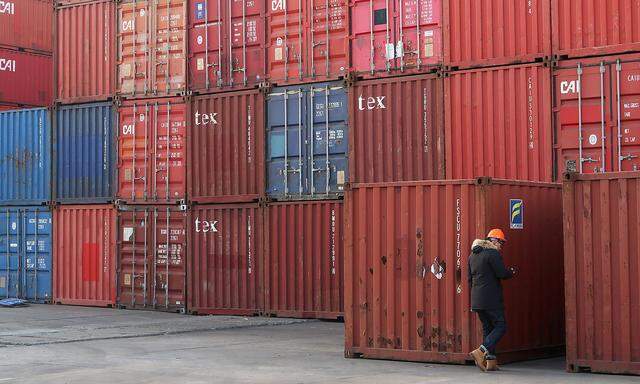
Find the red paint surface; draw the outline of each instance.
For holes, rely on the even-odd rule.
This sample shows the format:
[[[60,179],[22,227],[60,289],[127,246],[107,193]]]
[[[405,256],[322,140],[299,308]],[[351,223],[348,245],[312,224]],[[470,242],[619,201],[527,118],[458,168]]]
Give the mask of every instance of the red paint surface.
[[[108,0],[101,0],[92,2],[74,3],[57,7],[55,13],[55,47],[54,51],[55,61],[55,71],[56,101],[63,103],[73,103],[101,101],[112,97],[115,89],[115,72],[116,41],[115,37],[116,25],[115,3]]]
[[[181,98],[149,99],[124,102],[119,109],[118,193],[117,197],[129,203],[170,203],[185,199],[186,195],[186,160],[187,106]]]
[[[392,78],[359,82],[350,91],[350,148],[349,153],[350,163],[349,176],[352,183],[408,181],[443,178],[444,172],[443,151],[444,147],[443,116],[443,80],[433,75]]]
[[[640,55],[625,55],[566,61],[561,61],[554,71],[555,107],[554,121],[557,138],[558,173],[573,171],[585,173],[595,173],[640,170],[640,128],[637,124],[640,120]],[[580,150],[582,146],[582,170],[580,166]],[[578,75],[578,66],[582,66],[582,74]],[[621,64],[617,65],[619,59]]]
[[[189,0],[189,74],[190,89],[203,92],[238,88],[253,87],[266,80],[265,43],[265,7],[268,2],[247,0],[215,1]]]
[[[640,14],[637,10],[640,6],[640,1],[636,0],[620,1],[564,0],[551,0],[552,5],[553,45],[553,53],[562,57],[579,57],[616,54],[640,50]]]
[[[197,314],[254,315],[261,313],[264,309],[264,284],[264,209],[257,204],[223,204],[219,205],[196,205],[190,213],[189,234],[189,247],[188,287],[189,312]]]
[[[190,200],[200,202],[232,202],[255,201],[265,193],[264,97],[262,92],[253,90],[194,97],[191,104],[189,146],[190,170],[188,180]]]
[[[460,179],[486,176],[499,178],[550,182],[553,178],[553,152],[551,84],[551,70],[542,64],[536,64],[454,72],[445,78],[445,101],[446,143],[445,150],[447,179]]]
[[[267,313],[283,317],[316,318],[337,318],[343,316],[344,308],[343,297],[344,293],[343,210],[343,201],[331,201],[282,203],[272,204],[267,208],[268,214],[267,236],[268,246],[265,253],[265,304]]]
[[[37,52],[45,53],[50,55],[53,50],[53,5],[51,0],[18,0],[14,1],[5,1],[2,7],[0,7],[0,46],[20,48]]]
[[[53,252],[54,264],[53,289],[54,302],[65,304],[91,306],[111,306],[115,304],[116,298],[116,209],[110,205],[69,205],[56,207],[53,221],[54,225]]]
[[[9,49],[0,48],[0,100],[7,103],[33,105],[34,106],[49,106],[53,103],[52,96],[53,89],[52,84],[52,68],[53,64],[51,56],[17,51]]]
[[[469,358],[468,353],[481,344],[481,327],[476,315],[469,310],[468,257],[473,239],[484,237],[490,228],[503,228],[508,241],[503,250],[504,263],[519,267],[519,276],[503,284],[509,331],[499,345],[498,356],[502,362],[539,357],[564,351],[564,313],[562,243],[562,201],[560,185],[480,179],[480,185],[474,180],[355,185],[346,196],[345,217],[345,337],[346,355],[399,360],[464,363]],[[523,199],[523,229],[510,229],[510,199]],[[435,261],[446,264],[444,275],[439,280],[430,270]]]
[[[588,368],[590,372],[640,374],[640,332],[637,326],[640,321],[640,245],[640,172],[626,172],[603,175],[573,175],[563,184],[564,210],[564,234],[567,348],[567,367],[571,372]]]
[[[174,206],[147,206],[127,206],[119,209],[118,216],[118,284],[118,304],[129,309],[150,309],[175,312],[184,312],[186,304],[186,285],[187,213]]]

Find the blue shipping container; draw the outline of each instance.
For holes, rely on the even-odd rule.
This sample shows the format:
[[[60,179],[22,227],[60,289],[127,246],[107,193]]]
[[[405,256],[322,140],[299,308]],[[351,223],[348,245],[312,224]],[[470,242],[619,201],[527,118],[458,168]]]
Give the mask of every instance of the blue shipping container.
[[[342,194],[348,178],[348,106],[347,89],[339,82],[335,82],[275,88],[267,97],[267,194],[272,197],[281,198],[314,197],[323,198]]]
[[[13,110],[0,113],[0,205],[41,205],[51,200],[51,140],[50,115],[48,109],[41,109]]]
[[[58,202],[79,203],[101,203],[112,201],[115,193],[116,147],[116,122],[115,109],[111,103],[97,103],[66,106],[59,107],[56,112],[56,119],[54,127],[54,200]]]
[[[49,207],[25,207],[5,206],[0,208],[0,298],[15,297],[36,302],[49,302],[52,297],[52,215]]]

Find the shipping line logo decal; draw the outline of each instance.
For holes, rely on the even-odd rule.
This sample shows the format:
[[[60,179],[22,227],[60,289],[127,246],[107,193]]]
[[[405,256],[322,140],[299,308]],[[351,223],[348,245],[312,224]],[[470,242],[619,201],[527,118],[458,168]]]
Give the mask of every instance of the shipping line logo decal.
[[[212,112],[214,113],[204,113],[202,114],[197,111],[195,113],[195,124],[196,126],[205,125],[217,125],[218,123],[217,119],[218,113]]]
[[[202,222],[199,218],[195,218],[195,228],[197,233],[201,232],[206,233],[210,232],[217,233],[218,231],[218,227],[217,229],[218,222],[217,220],[211,221],[202,220]]]
[[[358,106],[359,110],[366,110],[383,109],[387,109],[384,103],[386,96],[363,97],[363,95],[359,95],[358,100]]]
[[[0,14],[4,14],[15,15],[15,3],[6,1],[0,1]]]
[[[561,94],[570,94],[570,93],[574,94],[580,91],[580,83],[577,79],[572,81],[562,81],[560,85],[560,88]]]
[[[510,199],[510,229],[523,229],[523,213],[524,207],[522,199]]]
[[[16,62],[17,61],[8,59],[0,58],[0,71],[16,72]]]

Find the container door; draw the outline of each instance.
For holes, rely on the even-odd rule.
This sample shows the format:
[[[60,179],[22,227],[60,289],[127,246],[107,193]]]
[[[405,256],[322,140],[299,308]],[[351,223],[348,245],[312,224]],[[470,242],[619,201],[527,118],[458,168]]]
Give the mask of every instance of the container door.
[[[269,95],[267,103],[268,113],[268,156],[267,161],[268,195],[292,196],[305,194],[306,171],[304,170],[306,153],[305,149],[307,133],[307,105],[305,101],[305,90],[301,88],[283,88]]]
[[[119,150],[118,175],[119,180],[118,191],[118,197],[127,201],[146,200],[150,199],[152,195],[152,186],[150,177],[152,161],[150,147],[153,137],[153,124],[152,117],[155,111],[153,104],[144,103],[120,108],[119,113]]]
[[[154,0],[154,30],[152,55],[150,63],[153,81],[152,88],[155,94],[172,94],[186,90],[186,0]]]
[[[269,30],[270,38],[268,54],[269,72],[271,81],[277,83],[280,81],[299,80],[303,78],[304,74],[303,61],[305,57],[304,34],[304,20],[306,13],[307,0],[272,0],[267,3],[270,7],[269,22]]]
[[[119,237],[118,248],[119,252],[118,271],[118,304],[128,308],[150,308],[153,304],[152,298],[148,293],[148,288],[152,283],[149,278],[149,272],[153,265],[153,255],[149,250],[153,248],[150,226],[152,222],[152,213],[148,207],[120,212],[118,219]]]
[[[308,94],[310,100],[309,104],[311,109],[310,118],[312,126],[309,149],[308,174],[310,178],[310,195],[327,195],[343,192],[345,183],[347,179],[348,163],[347,157],[348,147],[348,117],[347,94],[345,88],[341,86],[332,87],[330,83],[319,87],[312,86]]]
[[[245,87],[250,83],[255,84],[263,80],[265,70],[264,61],[264,36],[265,30],[263,10],[264,3],[252,0],[221,0],[229,2],[229,14],[226,20],[231,20],[227,37],[231,53],[227,67],[228,75],[227,79],[229,86],[241,86]]]
[[[394,65],[395,53],[394,12],[394,3],[387,0],[354,0],[351,11],[352,29],[353,40],[352,45],[352,63],[355,70],[359,72],[368,72],[372,74],[377,71],[390,71]]]
[[[309,30],[308,35],[305,39],[309,48],[307,73],[312,79],[342,76],[349,70],[349,50],[348,37],[349,31],[348,0],[306,0],[311,2],[312,13],[309,17]]]
[[[154,241],[154,267],[152,292],[154,307],[169,311],[184,312],[186,295],[186,213],[170,207],[155,208],[154,215],[153,231]]]
[[[144,95],[151,94],[153,90],[150,86],[152,72],[150,66],[155,61],[151,56],[155,51],[151,46],[151,21],[150,14],[151,1],[139,1],[120,4],[118,8],[118,21],[119,25],[118,48],[118,90],[120,94],[129,95]]]
[[[396,67],[403,71],[407,68],[414,68],[419,69],[426,65],[433,65],[439,62],[441,48],[440,33],[439,29],[441,13],[441,0],[401,0],[396,12],[397,23],[397,39],[395,46]]]
[[[613,65],[613,70],[615,74],[613,77],[613,102],[614,106],[613,111],[615,118],[613,124],[615,132],[613,138],[616,143],[614,150],[616,163],[613,168],[620,171],[640,171],[640,62],[636,62],[622,63],[618,62]]]
[[[18,297],[21,291],[19,274],[21,262],[20,253],[21,250],[20,241],[23,232],[22,223],[19,212],[15,209],[3,208],[0,212],[0,289],[0,297],[5,298]]]
[[[175,103],[167,102],[154,105],[154,113],[153,122],[155,131],[154,136],[154,144],[152,152],[153,162],[154,192],[153,201],[161,200],[166,202],[184,199],[186,192],[186,141],[186,105],[182,103]]]
[[[190,8],[189,13],[191,18],[192,28],[189,34],[191,54],[190,61],[190,80],[193,89],[201,89],[208,90],[216,87],[221,88],[224,84],[223,75],[226,53],[223,48],[223,41],[226,37],[224,31],[225,9],[223,5],[229,0],[198,0],[190,2]]]

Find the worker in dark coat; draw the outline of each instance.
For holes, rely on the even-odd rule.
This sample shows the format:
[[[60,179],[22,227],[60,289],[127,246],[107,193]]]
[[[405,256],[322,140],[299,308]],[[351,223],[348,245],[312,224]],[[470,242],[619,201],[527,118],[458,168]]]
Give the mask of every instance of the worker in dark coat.
[[[506,239],[502,229],[492,229],[486,239],[478,239],[473,242],[471,255],[469,256],[468,279],[471,289],[471,310],[477,313],[483,327],[483,344],[477,349],[470,353],[479,368],[484,371],[493,371],[498,369],[495,353],[497,344],[506,333],[507,327],[504,312],[504,301],[501,280],[513,277],[517,271],[513,268],[506,269],[500,251]]]

